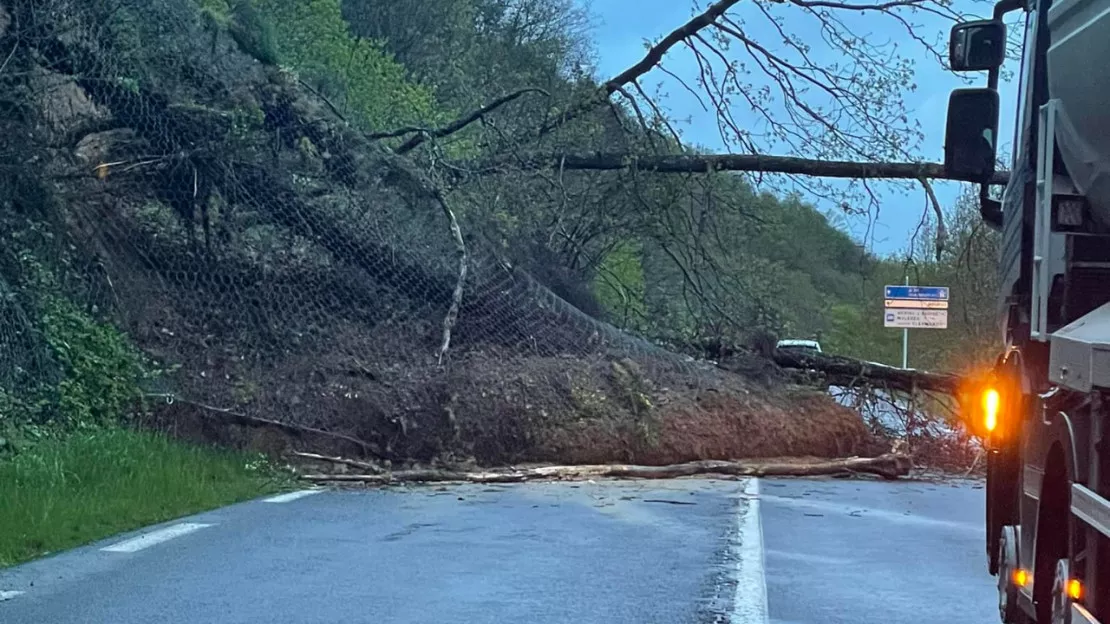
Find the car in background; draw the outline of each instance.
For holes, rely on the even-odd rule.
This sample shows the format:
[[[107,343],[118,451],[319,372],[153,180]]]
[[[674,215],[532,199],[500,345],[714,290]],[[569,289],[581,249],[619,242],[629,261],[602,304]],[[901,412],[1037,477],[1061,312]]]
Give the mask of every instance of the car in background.
[[[776,350],[791,351],[805,353],[814,353],[821,354],[822,350],[819,342],[815,340],[789,339],[786,339],[777,341]]]

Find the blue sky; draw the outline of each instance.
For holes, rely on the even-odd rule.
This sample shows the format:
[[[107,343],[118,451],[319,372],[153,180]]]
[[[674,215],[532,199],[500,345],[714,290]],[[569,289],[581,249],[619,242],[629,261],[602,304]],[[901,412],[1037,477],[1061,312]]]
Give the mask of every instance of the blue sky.
[[[708,0],[676,0],[580,0],[594,16],[592,32],[600,77],[614,76],[643,57],[645,40],[656,41],[700,11]],[[887,16],[847,15],[857,34],[892,39],[907,57],[914,59],[916,90],[908,99],[910,117],[919,120],[924,137],[919,157],[936,162],[943,160],[943,138],[948,94],[967,83],[947,72]],[[834,219],[862,242],[880,255],[904,253],[926,209],[923,191],[918,188],[909,191],[889,187],[883,191],[878,217],[854,216]],[[676,81],[663,72],[655,69],[640,82],[650,94],[658,84],[665,95],[661,103],[675,119],[691,118],[691,123],[678,126],[684,141],[721,152],[728,151],[719,134],[715,114],[706,110]],[[782,38],[776,33],[772,35],[769,21],[753,12],[751,4],[742,2],[728,13],[744,20],[748,36],[774,51]],[[1008,161],[1015,113],[1015,84],[1001,84],[1002,119],[1000,125],[1000,152]],[[698,72],[694,54],[677,46],[664,59],[664,66],[693,86]],[[915,32],[929,41],[946,41],[951,22],[914,16],[913,21],[923,26]],[[812,32],[816,47],[821,45],[819,36],[805,16],[792,21],[788,15],[785,23],[788,29],[811,40],[806,31]],[[938,198],[946,208],[953,205],[961,189],[958,183],[935,183]],[[737,105],[732,110],[737,121],[757,123],[758,118],[750,109]],[[812,198],[821,211],[836,210],[828,201]],[[828,63],[837,61],[832,51],[815,52]],[[975,86],[985,86],[986,75],[970,74]],[[964,9],[982,14],[991,6],[980,4]],[[1008,58],[1006,67],[1017,72],[1018,61]]]

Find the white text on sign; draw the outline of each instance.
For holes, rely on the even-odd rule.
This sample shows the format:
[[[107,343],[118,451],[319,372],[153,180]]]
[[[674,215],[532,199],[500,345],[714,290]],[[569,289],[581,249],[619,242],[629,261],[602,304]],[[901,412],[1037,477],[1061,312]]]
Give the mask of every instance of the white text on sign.
[[[948,324],[948,310],[887,308],[884,312],[884,327],[889,328],[920,329],[946,329]]]

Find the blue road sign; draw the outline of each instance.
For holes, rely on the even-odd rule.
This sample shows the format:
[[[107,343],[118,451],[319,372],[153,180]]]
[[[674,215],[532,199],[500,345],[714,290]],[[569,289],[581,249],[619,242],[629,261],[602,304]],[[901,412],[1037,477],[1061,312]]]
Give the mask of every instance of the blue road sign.
[[[892,299],[925,300],[946,301],[949,299],[949,287],[916,286],[894,285],[887,285],[885,288],[885,299]]]

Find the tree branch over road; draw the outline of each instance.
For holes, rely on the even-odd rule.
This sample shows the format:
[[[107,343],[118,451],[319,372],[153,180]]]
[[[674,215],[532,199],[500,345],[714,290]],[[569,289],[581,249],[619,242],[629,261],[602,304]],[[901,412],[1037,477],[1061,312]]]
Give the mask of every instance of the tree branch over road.
[[[922,391],[933,391],[956,397],[964,380],[956,375],[900,368],[838,356],[801,353],[779,350],[774,353],[774,362],[785,368],[814,370],[823,372],[831,385],[852,386],[862,381],[882,384],[891,389],[905,392]]]
[[[632,155],[621,153],[544,154],[522,155],[511,162],[513,168],[524,169],[560,168],[566,170],[610,171],[632,169],[662,173],[706,173],[714,171],[739,171],[793,174],[819,177],[869,179],[875,178],[917,180],[923,179],[957,179],[948,175],[942,164],[923,162],[867,162],[819,160],[787,156],[724,154],[696,155]],[[500,166],[496,164],[463,165],[461,168],[477,171],[497,170]],[[999,171],[989,180],[991,184],[1004,185],[1009,179],[1009,172]]]

